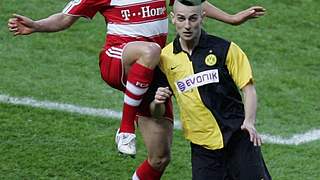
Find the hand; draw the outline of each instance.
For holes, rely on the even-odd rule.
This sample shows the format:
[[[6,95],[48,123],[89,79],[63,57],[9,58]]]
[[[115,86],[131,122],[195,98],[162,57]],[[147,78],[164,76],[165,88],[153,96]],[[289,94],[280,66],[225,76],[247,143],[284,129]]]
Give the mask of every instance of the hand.
[[[34,32],[36,28],[36,22],[31,19],[24,16],[19,15],[17,14],[13,14],[13,17],[8,20],[8,27],[9,31],[13,33],[15,35],[13,36],[20,35],[26,35],[30,34]]]
[[[170,91],[168,87],[159,87],[156,92],[154,101],[156,104],[160,104],[165,103],[166,99],[171,97],[172,92]]]
[[[239,25],[245,22],[250,19],[255,18],[257,18],[264,15],[266,11],[267,10],[262,7],[258,6],[255,6],[251,7],[234,15],[232,15],[232,22],[231,24],[235,25]]]
[[[245,120],[241,127],[241,130],[244,130],[248,132],[250,136],[250,141],[254,143],[254,146],[261,146],[262,142],[262,140],[260,136],[256,130],[253,124],[249,123],[248,124]]]

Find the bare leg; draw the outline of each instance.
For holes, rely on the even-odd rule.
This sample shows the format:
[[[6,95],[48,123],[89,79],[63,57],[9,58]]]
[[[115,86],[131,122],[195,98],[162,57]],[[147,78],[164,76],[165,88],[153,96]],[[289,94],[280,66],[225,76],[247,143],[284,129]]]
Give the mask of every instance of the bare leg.
[[[125,72],[125,76],[127,76],[129,72],[130,68],[134,63],[138,63],[148,68],[153,69],[157,66],[160,60],[161,47],[157,44],[152,42],[135,41],[137,42],[131,42],[126,45],[123,51],[122,58],[122,60]]]
[[[119,133],[117,133],[116,140],[119,152],[130,155],[136,155],[135,140],[135,134],[134,120],[139,106],[142,101],[144,95],[147,91],[153,79],[153,71],[159,62],[161,49],[159,45],[155,43],[149,42],[129,42],[125,47],[122,54],[122,61],[125,75],[127,78],[122,117]]]
[[[153,168],[144,168],[142,164],[137,170],[134,176],[138,176],[141,179],[149,179],[147,178],[156,179],[160,179],[160,178],[166,167],[170,161],[170,156],[172,140],[173,128],[173,124],[171,121],[164,118],[159,119],[143,117],[139,117],[138,126],[141,132],[148,154],[147,163]],[[149,171],[155,172],[153,173]]]

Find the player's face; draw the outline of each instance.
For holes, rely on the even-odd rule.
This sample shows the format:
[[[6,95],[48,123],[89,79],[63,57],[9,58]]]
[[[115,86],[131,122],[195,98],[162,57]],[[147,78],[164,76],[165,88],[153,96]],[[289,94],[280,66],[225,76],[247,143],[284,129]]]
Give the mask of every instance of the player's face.
[[[176,28],[176,30],[182,40],[187,41],[192,41],[196,39],[200,36],[201,32],[201,27],[203,18],[203,14],[201,8],[201,6],[186,6],[181,4],[176,6],[175,5],[173,17],[172,21]]]

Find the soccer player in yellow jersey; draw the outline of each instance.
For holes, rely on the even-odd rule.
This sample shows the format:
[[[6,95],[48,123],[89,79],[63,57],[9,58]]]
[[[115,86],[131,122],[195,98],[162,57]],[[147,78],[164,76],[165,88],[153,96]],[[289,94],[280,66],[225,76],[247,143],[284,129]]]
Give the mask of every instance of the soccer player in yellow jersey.
[[[201,29],[203,19],[206,13],[202,11],[201,1],[192,0],[175,1],[172,16],[172,21],[176,28],[178,34],[174,41],[166,46],[162,51],[159,67],[166,76],[170,88],[162,87],[158,88],[153,103],[158,107],[170,97],[172,91],[179,106],[184,133],[185,137],[191,142],[192,174],[194,180],[206,180],[210,179],[219,180],[229,179],[236,180],[269,180],[271,177],[264,162],[260,148],[262,142],[260,137],[255,128],[257,102],[257,98],[253,78],[252,71],[246,55],[236,44],[215,36],[210,35]],[[243,93],[243,102],[239,91],[240,89]],[[161,107],[157,113],[161,114]]]
[[[160,0],[152,1],[150,0],[71,0],[62,12],[56,13],[48,17],[36,21],[24,16],[15,14],[8,21],[8,29],[15,35],[28,35],[39,32],[54,32],[66,30],[82,17],[93,19],[98,12],[104,17],[107,24],[107,29],[105,45],[100,54],[99,62],[101,74],[104,81],[112,87],[122,91],[125,93],[122,119],[119,132],[116,136],[116,141],[119,152],[130,155],[136,155],[134,127],[134,121],[136,117],[148,153],[146,160],[142,162],[133,175],[133,179],[148,180],[159,180],[170,160],[173,123],[172,125],[172,118],[171,103],[167,102],[165,107],[166,113],[161,117],[154,118],[149,111],[149,102],[153,100],[153,95],[157,87],[152,85],[152,78],[157,82],[157,74],[153,72],[159,61],[161,49],[165,44],[167,32],[166,0]],[[230,15],[218,9],[209,2],[204,2],[204,7],[208,12],[208,16],[230,24],[240,24],[251,18],[255,18],[264,15],[264,9],[258,6],[254,6],[238,13],[234,15]],[[148,96],[152,97],[150,100]]]

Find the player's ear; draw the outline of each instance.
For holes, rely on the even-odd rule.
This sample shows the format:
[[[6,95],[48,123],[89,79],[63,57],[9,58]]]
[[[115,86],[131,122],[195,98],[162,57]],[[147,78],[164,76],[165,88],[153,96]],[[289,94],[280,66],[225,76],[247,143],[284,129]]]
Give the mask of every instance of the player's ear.
[[[171,10],[170,15],[172,24],[175,24],[175,16],[173,12]]]
[[[201,15],[201,23],[203,23],[204,19],[206,16],[206,12],[204,10]]]
[[[207,12],[203,11],[201,16],[203,20],[206,16],[206,13]]]

